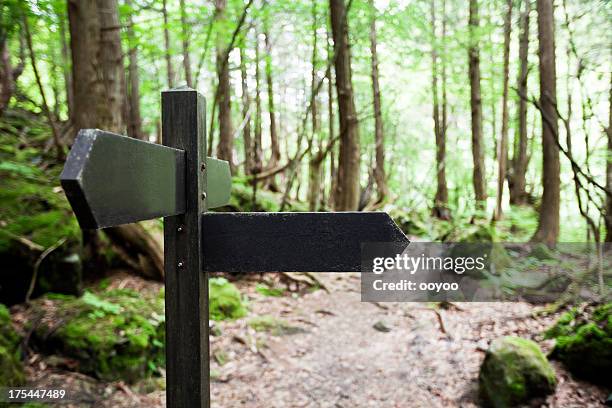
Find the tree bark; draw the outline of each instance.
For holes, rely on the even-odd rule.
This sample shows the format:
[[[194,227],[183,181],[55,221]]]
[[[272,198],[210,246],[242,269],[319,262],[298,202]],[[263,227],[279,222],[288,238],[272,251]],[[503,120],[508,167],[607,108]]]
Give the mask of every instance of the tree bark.
[[[451,218],[448,207],[448,192],[446,180],[445,163],[446,145],[445,141],[446,119],[446,98],[444,62],[442,62],[444,74],[443,83],[443,94],[442,119],[440,116],[440,111],[438,91],[438,51],[436,27],[436,7],[435,0],[431,0],[432,49],[432,76],[433,110],[434,130],[436,145],[436,177],[437,185],[436,194],[434,200],[433,215],[438,218],[447,220]],[[443,0],[443,14],[442,18],[444,27],[443,34],[441,41],[444,42],[445,28],[445,0]]]
[[[307,195],[309,206],[309,211],[317,211],[320,203],[319,199],[321,182],[321,167],[324,157],[322,153],[320,144],[316,153],[314,146],[319,138],[320,126],[318,115],[317,97],[316,93],[317,71],[317,30],[318,26],[317,21],[317,12],[316,7],[317,1],[313,0],[312,5],[312,27],[313,43],[311,65],[311,99],[310,103],[311,107],[312,125],[311,147],[310,152],[308,179],[308,190]]]
[[[125,130],[122,112],[123,83],[121,79],[124,73],[119,27],[117,0],[69,0],[68,11],[70,30],[74,95],[74,107],[72,120],[76,129],[89,128],[98,128],[122,134]],[[133,258],[132,265],[140,265],[142,257],[152,261],[163,256],[159,243],[155,242],[153,236],[139,224],[131,224],[104,230],[112,242],[120,248],[132,248],[127,252]],[[91,272],[104,263],[100,253],[100,242],[97,232],[83,231],[85,267]],[[152,269],[147,272],[158,277],[163,276],[163,265],[152,266],[156,262],[147,262]],[[139,241],[126,246],[125,239],[118,240],[113,237],[137,237]],[[142,240],[147,241],[146,245],[142,245]],[[141,273],[146,273],[142,268]]]
[[[180,0],[180,13],[181,17],[182,37],[183,65],[185,76],[186,83],[188,87],[193,87],[193,85],[189,47],[190,36],[189,25],[187,18],[187,14],[185,0]]]
[[[336,89],[338,101],[338,107],[340,130],[340,144],[338,166],[338,179],[335,194],[335,209],[341,211],[353,211],[358,209],[360,194],[360,182],[359,178],[360,156],[358,120],[356,113],[352,83],[352,74],[346,8],[343,0],[330,0],[330,7],[331,21],[334,44],[334,61],[336,76]]]
[[[169,88],[174,88],[174,80],[175,76],[171,56],[171,50],[169,28],[168,14],[167,7],[167,0],[162,0],[162,12],[164,25],[163,29],[164,35],[165,57],[166,63],[167,83]]]
[[[256,42],[255,43],[255,81],[256,85],[255,96],[255,117],[254,121],[255,125],[252,155],[253,159],[253,175],[258,173],[263,169],[262,162],[263,164],[262,151],[262,117],[261,94],[261,84],[260,61],[260,48],[258,32],[256,30],[255,35]]]
[[[521,32],[519,42],[519,59],[520,63],[519,72],[517,83],[518,96],[518,138],[515,138],[515,143],[514,154],[512,164],[512,174],[509,179],[510,183],[510,204],[523,205],[527,204],[526,181],[526,174],[528,162],[528,158],[527,149],[528,145],[527,122],[527,101],[525,97],[527,93],[529,39],[529,16],[531,9],[531,1],[525,0],[525,8],[521,14],[520,21]]]
[[[68,117],[72,116],[71,112],[72,112],[74,106],[73,95],[72,74],[70,71],[70,66],[69,59],[70,61],[69,49],[66,37],[66,17],[65,13],[66,11],[64,8],[57,10],[58,23],[60,39],[61,43],[62,71],[64,79],[64,84],[66,92],[66,98]]]
[[[384,157],[385,159],[384,148],[384,134],[382,112],[381,95],[379,81],[379,74],[377,48],[376,17],[376,9],[373,0],[370,0],[371,15],[370,28],[371,75],[373,98],[375,128],[375,164],[373,172],[377,188],[377,202],[382,203],[389,194],[386,179]]]
[[[267,26],[267,17],[264,26],[265,63],[265,73],[267,86],[268,104],[268,108],[270,124],[271,157],[267,167],[272,168],[276,167],[280,160],[281,156],[277,130],[273,83],[272,66],[271,53],[272,51],[269,32],[269,28]],[[269,179],[273,180],[274,178]]]
[[[252,174],[253,167],[252,162],[252,152],[251,129],[251,102],[249,92],[248,84],[247,65],[245,47],[246,49],[246,38],[247,34],[246,33],[240,47],[240,61],[241,79],[242,101],[243,106],[242,113],[242,120],[244,121],[243,132],[244,156],[245,154],[244,169],[245,175]]]
[[[504,40],[503,63],[503,81],[502,104],[502,125],[500,139],[498,145],[498,177],[497,184],[496,207],[494,214],[494,219],[497,220],[501,219],[503,215],[503,200],[504,184],[506,176],[508,149],[508,121],[509,123],[508,105],[509,60],[512,18],[513,0],[507,0],[507,10],[504,23]]]
[[[140,104],[139,72],[138,61],[137,41],[133,27],[132,10],[130,10],[128,16],[127,36],[128,40],[128,59],[129,63],[128,68],[128,84],[127,95],[128,115],[127,132],[129,137],[144,140],[145,136],[142,130],[142,122]],[[125,4],[131,9],[132,5],[132,0],[125,0]]]
[[[606,129],[608,145],[607,152],[606,179],[606,188],[608,191],[612,191],[612,72],[610,78],[609,101],[609,111],[608,126]],[[612,198],[609,193],[606,196],[606,213],[605,217],[606,235],[605,242],[612,242]]]
[[[556,139],[558,132],[558,127],[556,107],[556,80],[554,28],[554,16],[552,0],[537,0],[539,44],[540,96],[540,102],[542,118],[543,184],[543,194],[539,212],[539,218],[538,227],[532,239],[536,242],[542,242],[551,247],[557,243],[559,233],[560,181],[560,173],[559,150]]]
[[[219,133],[219,141],[217,147],[217,157],[222,160],[229,161],[232,172],[234,174],[233,155],[233,132],[231,120],[231,91],[229,69],[229,65],[226,60],[228,56],[225,36],[222,32],[217,34],[216,55],[216,64],[218,79],[218,111]],[[227,0],[215,0],[216,14],[217,24],[222,24],[226,21],[225,12],[227,4]]]
[[[468,50],[469,66],[470,95],[471,113],[472,147],[473,165],[473,184],[477,208],[481,209],[485,208],[487,195],[486,191],[485,168],[483,146],[482,115],[482,104],[480,82],[480,55],[478,41],[476,37],[479,25],[478,6],[478,0],[470,0],[469,7],[469,15],[470,45]]]
[[[8,105],[15,90],[15,85],[18,78],[23,72],[25,65],[25,42],[21,33],[20,35],[20,52],[21,56],[19,64],[15,67],[12,66],[8,41],[8,34],[5,28],[0,25],[0,118]]]

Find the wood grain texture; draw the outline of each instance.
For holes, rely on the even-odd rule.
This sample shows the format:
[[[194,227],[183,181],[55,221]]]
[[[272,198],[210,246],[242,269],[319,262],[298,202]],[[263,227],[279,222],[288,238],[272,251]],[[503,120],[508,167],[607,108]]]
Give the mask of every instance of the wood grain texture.
[[[207,213],[202,216],[202,225],[206,233],[202,242],[202,251],[206,260],[204,271],[243,272],[275,272],[280,271],[335,272],[361,271],[361,244],[371,242],[391,242],[408,244],[408,240],[387,213],[347,212],[335,213]]]
[[[184,171],[184,151],[143,141],[96,129],[83,129],[79,133],[71,150],[60,178],[62,186],[82,228],[87,229],[94,229],[115,226],[153,218],[181,213],[185,210]]]
[[[162,120],[163,144],[185,151],[185,213],[164,218],[165,263],[166,341],[166,399],[168,408],[210,407],[208,340],[208,276],[204,273],[201,249],[202,229],[201,217],[206,210],[206,200],[202,197],[206,189],[206,177],[205,154],[206,150],[205,125],[205,99],[198,93],[188,87],[162,92]]]

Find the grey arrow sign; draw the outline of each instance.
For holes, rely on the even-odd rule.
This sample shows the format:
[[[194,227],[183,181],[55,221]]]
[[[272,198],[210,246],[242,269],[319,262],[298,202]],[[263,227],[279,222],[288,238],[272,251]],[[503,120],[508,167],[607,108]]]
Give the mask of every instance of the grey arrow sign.
[[[91,229],[109,227],[164,216],[180,214],[185,211],[185,156],[184,151],[95,129],[85,129],[80,131],[71,150],[60,178],[62,186],[82,228]],[[231,183],[229,166],[227,162],[207,157],[207,181],[210,194],[207,198],[207,207],[212,208],[222,206],[229,202]]]

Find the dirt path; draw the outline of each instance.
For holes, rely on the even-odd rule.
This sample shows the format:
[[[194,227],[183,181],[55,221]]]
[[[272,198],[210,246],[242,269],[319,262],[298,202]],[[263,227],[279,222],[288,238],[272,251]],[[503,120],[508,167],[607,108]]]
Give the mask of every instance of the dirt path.
[[[554,317],[535,319],[531,317],[534,307],[523,303],[461,303],[447,309],[436,309],[425,303],[394,303],[376,304],[360,302],[359,274],[319,274],[330,292],[320,290],[295,296],[267,297],[255,291],[256,281],[238,281],[238,287],[249,297],[249,316],[238,321],[216,323],[211,337],[212,407],[400,407],[404,408],[433,407],[478,407],[477,386],[478,369],[489,341],[504,335],[516,335],[535,339],[547,352],[552,345],[532,334],[539,333],[552,324]],[[85,384],[93,389],[92,393],[100,395],[95,407],[164,407],[165,392],[157,390],[144,394],[145,387],[129,387],[121,383],[97,383],[79,374],[50,372],[38,360],[30,364],[30,379],[44,384],[54,378],[65,386]],[[558,364],[553,363],[559,380],[556,393],[539,406],[554,407],[600,407],[607,396],[606,390],[575,380]],[[247,324],[250,319],[267,314],[287,325],[279,333],[256,331]]]

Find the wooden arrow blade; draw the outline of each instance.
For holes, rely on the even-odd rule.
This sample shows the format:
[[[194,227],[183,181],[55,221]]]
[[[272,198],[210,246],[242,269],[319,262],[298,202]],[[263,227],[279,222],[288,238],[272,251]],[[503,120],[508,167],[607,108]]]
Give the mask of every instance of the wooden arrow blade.
[[[337,213],[207,213],[203,215],[203,242],[204,270],[210,272],[216,271],[231,272],[276,272],[280,271],[317,272],[332,272],[361,271],[361,244],[369,242],[391,242],[408,245],[409,241],[393,221],[387,213],[347,212]]]
[[[62,186],[82,228],[104,228],[164,216],[179,214],[185,211],[184,188],[184,151],[95,129],[85,129],[80,131],[71,150],[60,178]]]

